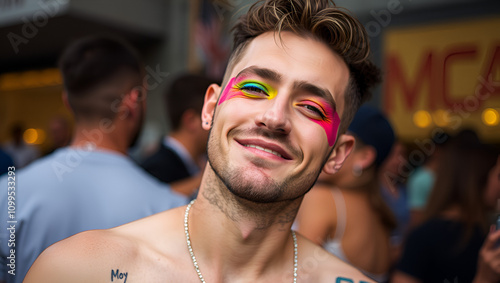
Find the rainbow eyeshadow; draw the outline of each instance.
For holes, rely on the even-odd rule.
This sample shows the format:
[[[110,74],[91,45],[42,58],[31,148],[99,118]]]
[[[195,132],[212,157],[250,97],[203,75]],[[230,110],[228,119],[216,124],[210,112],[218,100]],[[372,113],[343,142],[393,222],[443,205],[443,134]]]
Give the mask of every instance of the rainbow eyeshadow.
[[[255,80],[247,79],[244,77],[232,77],[223,90],[218,103],[219,105],[227,100],[234,98],[255,98],[260,99],[264,98],[269,99],[273,99],[277,94],[277,90],[272,87],[268,84]],[[295,106],[303,106],[308,105],[320,109],[319,111],[322,112],[322,117],[318,119],[308,118],[322,127],[325,131],[330,146],[333,146],[336,140],[340,123],[340,119],[337,113],[329,104],[329,103],[322,99],[309,99],[295,104]]]
[[[329,146],[333,146],[335,143],[337,137],[338,131],[340,124],[340,119],[337,112],[325,101],[321,98],[319,101],[312,99],[307,100],[295,104],[295,106],[301,106],[308,105],[312,106],[316,108],[321,108],[320,112],[322,112],[324,116],[322,119],[318,119],[310,118],[309,119],[321,126],[325,131],[328,140]]]
[[[235,77],[230,80],[223,91],[219,99],[218,105],[229,99],[236,98],[263,98],[272,99],[277,95],[277,91],[268,84],[255,80],[251,80],[243,78],[237,78]]]

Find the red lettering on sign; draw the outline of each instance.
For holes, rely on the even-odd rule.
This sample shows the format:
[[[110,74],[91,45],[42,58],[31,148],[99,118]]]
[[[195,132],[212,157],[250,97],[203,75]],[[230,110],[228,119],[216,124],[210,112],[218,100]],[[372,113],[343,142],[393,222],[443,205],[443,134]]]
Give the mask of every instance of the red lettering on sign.
[[[442,71],[442,94],[443,100],[448,108],[451,108],[455,105],[459,104],[463,104],[463,98],[454,101],[449,93],[450,83],[449,76],[450,78],[450,65],[457,64],[460,63],[456,61],[465,60],[471,60],[476,59],[477,52],[477,48],[474,46],[465,46],[451,49],[450,48],[448,52],[444,54],[443,66]]]
[[[429,86],[428,92],[430,95],[432,87],[432,75],[433,55],[431,51],[425,53],[419,70],[413,83],[401,66],[400,60],[398,56],[393,54],[389,54],[386,65],[388,69],[387,76],[385,82],[385,108],[388,113],[392,112],[394,105],[394,101],[396,94],[396,90],[397,86],[400,86],[404,101],[407,109],[414,109],[414,107],[418,94],[423,86],[425,85],[425,81],[428,81],[427,85]]]
[[[426,105],[428,110],[435,110],[438,106],[453,109],[459,108],[464,106],[467,100],[466,98],[471,95],[475,96],[478,104],[477,109],[492,95],[500,95],[500,44],[496,43],[492,47],[485,58],[478,58],[478,47],[472,44],[451,47],[441,54],[439,54],[431,50],[422,53],[420,64],[417,64],[415,74],[412,78],[408,74],[408,69],[402,66],[401,59],[397,53],[389,53],[386,60],[387,74],[385,81],[384,105],[388,114],[394,111],[394,105],[396,96],[400,94],[405,111],[416,111],[416,104],[419,99],[419,95],[428,102]],[[454,80],[450,71],[455,65],[463,64],[467,60],[485,60],[477,64],[484,64],[484,66],[482,74],[466,74],[477,78],[476,85],[472,86],[468,93],[466,89],[466,96],[458,98],[450,93],[451,84]],[[424,89],[426,83],[428,88]]]

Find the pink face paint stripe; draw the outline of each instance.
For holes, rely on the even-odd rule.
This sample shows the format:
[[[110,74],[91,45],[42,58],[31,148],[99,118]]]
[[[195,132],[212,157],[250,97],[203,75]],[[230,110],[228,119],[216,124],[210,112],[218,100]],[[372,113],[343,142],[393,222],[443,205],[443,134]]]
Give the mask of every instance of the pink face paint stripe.
[[[220,104],[228,99],[229,99],[236,95],[233,92],[231,96],[230,94],[233,87],[235,78],[232,78],[227,84],[222,93],[219,99],[218,105],[220,105]]]
[[[333,146],[335,143],[337,136],[340,123],[340,119],[337,113],[336,112],[331,116],[331,121],[313,120],[313,121],[321,126],[325,131],[328,140],[329,146]]]
[[[321,100],[321,103],[315,102],[323,108],[326,113],[325,114],[327,118],[326,120],[321,120],[311,119],[316,123],[322,127],[325,131],[329,145],[329,146],[333,146],[336,140],[340,123],[340,119],[337,113],[329,104]]]

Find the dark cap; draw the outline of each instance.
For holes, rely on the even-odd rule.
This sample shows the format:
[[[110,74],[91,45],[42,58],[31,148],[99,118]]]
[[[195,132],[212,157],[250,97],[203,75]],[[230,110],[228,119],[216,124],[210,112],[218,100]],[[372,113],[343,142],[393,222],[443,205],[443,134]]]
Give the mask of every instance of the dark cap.
[[[395,141],[395,135],[391,125],[382,112],[375,108],[367,106],[361,106],[353,119],[353,120],[348,129],[351,132],[364,143],[374,147],[377,153],[375,162],[378,166],[384,161],[389,154]]]

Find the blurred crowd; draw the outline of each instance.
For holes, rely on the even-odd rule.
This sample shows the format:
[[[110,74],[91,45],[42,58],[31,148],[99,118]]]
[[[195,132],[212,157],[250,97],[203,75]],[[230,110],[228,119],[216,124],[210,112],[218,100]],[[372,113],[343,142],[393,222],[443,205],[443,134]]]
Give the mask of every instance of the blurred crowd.
[[[334,175],[321,174],[317,183],[305,197],[296,220],[296,229],[332,253],[357,267],[378,282],[444,282],[499,282],[498,272],[490,281],[483,281],[476,276],[479,267],[492,273],[492,265],[484,264],[486,253],[494,254],[496,245],[489,246],[486,239],[494,223],[500,197],[500,156],[497,149],[482,143],[473,130],[463,130],[452,136],[443,132],[428,139],[427,148],[429,153],[418,168],[408,172],[412,165],[408,159],[410,147],[397,140],[389,123],[378,110],[362,106],[355,117],[347,133],[356,137],[355,148],[339,172]],[[488,255],[488,260],[492,260],[494,256]],[[498,260],[494,265],[498,268]]]
[[[135,145],[141,132],[146,110],[146,89],[144,85],[144,66],[135,49],[122,39],[103,36],[90,36],[77,41],[69,47],[61,57],[59,67],[64,78],[65,88],[63,100],[74,115],[74,127],[62,117],[53,117],[48,128],[53,147],[43,154],[33,145],[27,144],[23,137],[26,128],[18,123],[11,128],[11,140],[3,146],[0,154],[1,174],[0,183],[5,188],[10,187],[7,200],[7,194],[1,196],[1,219],[15,219],[15,237],[13,240],[7,230],[2,228],[0,254],[0,281],[21,282],[32,264],[42,251],[56,242],[86,230],[111,228],[169,209],[187,204],[190,199],[195,197],[206,159],[205,150],[208,134],[203,128],[200,116],[206,89],[216,80],[200,75],[180,74],[165,92],[165,104],[172,130],[159,141],[157,151],[143,161],[136,161],[128,156],[129,149]],[[12,247],[21,247],[15,251],[16,276],[8,276]],[[5,245],[11,238],[14,245]]]

